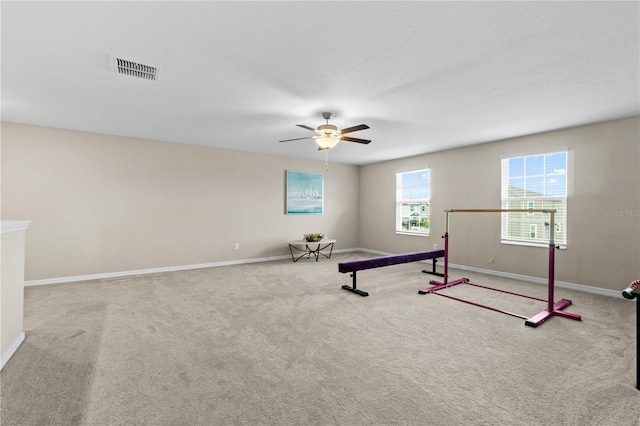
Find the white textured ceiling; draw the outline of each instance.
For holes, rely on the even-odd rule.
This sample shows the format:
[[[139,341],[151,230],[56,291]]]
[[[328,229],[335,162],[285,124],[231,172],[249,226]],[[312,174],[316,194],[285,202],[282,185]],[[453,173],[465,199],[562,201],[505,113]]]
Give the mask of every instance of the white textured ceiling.
[[[302,124],[314,127],[322,123],[321,111],[335,112],[331,123],[341,128],[366,123],[372,128],[350,135],[374,141],[368,145],[343,142],[329,152],[331,162],[363,164],[640,114],[640,15],[639,2],[198,2],[1,2],[1,88],[3,121],[321,160],[325,159],[311,139],[280,144],[277,140],[308,136],[312,133],[293,125]],[[153,82],[118,75],[111,69],[111,55],[159,67],[159,81]]]

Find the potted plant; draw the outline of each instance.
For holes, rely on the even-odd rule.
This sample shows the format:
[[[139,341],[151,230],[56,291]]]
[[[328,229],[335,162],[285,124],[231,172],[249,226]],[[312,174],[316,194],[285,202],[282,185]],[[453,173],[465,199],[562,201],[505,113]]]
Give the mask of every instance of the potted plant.
[[[311,233],[309,234],[304,234],[304,240],[308,242],[317,242],[321,241],[324,237],[324,234],[320,233]]]

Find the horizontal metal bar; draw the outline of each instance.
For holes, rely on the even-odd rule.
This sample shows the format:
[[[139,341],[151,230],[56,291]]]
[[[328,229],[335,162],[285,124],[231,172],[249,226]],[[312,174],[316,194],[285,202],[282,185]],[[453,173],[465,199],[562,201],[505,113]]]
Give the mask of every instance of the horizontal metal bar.
[[[558,211],[555,209],[449,209],[444,211],[445,213],[462,212],[469,212],[473,213],[478,212],[521,212],[525,213],[526,212],[531,213],[529,212],[551,213],[555,213]]]
[[[514,313],[502,310],[492,307],[473,302],[455,297],[441,293],[433,292],[433,294],[451,299],[483,308],[502,313],[519,318],[526,320],[528,317],[524,316]]]
[[[508,294],[521,297],[539,301],[547,303],[547,300],[531,296],[508,291],[481,285],[469,282],[466,283],[466,284],[474,286],[481,288]]]

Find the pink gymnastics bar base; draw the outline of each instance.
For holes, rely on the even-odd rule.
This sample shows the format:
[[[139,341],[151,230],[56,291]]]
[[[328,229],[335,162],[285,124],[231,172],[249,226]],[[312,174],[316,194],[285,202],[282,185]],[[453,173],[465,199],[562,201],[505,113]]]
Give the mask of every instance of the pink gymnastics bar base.
[[[529,209],[525,210],[505,209],[467,209],[465,210],[445,210],[446,215],[445,220],[444,249],[444,282],[430,281],[433,287],[424,288],[418,291],[419,294],[434,294],[472,305],[524,319],[527,326],[536,327],[553,316],[559,316],[570,319],[580,321],[580,315],[563,311],[573,302],[567,299],[563,299],[556,303],[554,301],[555,249],[557,248],[554,243],[554,215],[557,211],[552,209],[535,210]],[[547,300],[471,283],[468,277],[448,282],[449,240],[449,214],[454,212],[468,212],[472,213],[487,212],[537,212],[550,214],[550,227],[548,273],[548,296]],[[545,302],[548,308],[529,318],[522,315],[444,294],[436,292],[458,284],[467,284],[486,289]]]
[[[554,304],[552,310],[545,309],[532,317],[526,320],[525,324],[529,326],[536,327],[544,322],[553,316],[560,316],[571,319],[576,320],[581,320],[581,316],[577,314],[562,311],[563,309],[572,304],[571,300],[565,299],[561,299],[560,301]]]
[[[503,290],[475,284],[470,282],[468,278],[464,278],[449,282],[447,284],[435,281],[429,281],[434,286],[419,290],[419,294],[433,294],[486,309],[512,316],[525,320],[525,325],[533,327],[536,327],[555,315],[575,320],[582,320],[580,315],[562,311],[568,306],[572,304],[571,300],[563,299],[553,305],[552,311],[546,309],[529,318],[527,316],[470,301],[442,293],[437,293],[437,291],[451,287],[460,284],[467,284],[490,290],[496,291],[517,296],[545,302],[546,300]]]

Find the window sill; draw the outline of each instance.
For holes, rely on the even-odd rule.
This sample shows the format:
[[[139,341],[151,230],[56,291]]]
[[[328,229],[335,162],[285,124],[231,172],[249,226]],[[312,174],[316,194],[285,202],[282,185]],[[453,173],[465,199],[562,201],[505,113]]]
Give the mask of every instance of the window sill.
[[[524,246],[535,247],[547,248],[549,247],[548,243],[540,243],[526,242],[520,241],[504,240],[505,239],[501,240],[502,245],[503,244],[512,245]],[[560,250],[566,250],[568,245],[564,244],[556,244],[556,246],[558,246]]]
[[[421,236],[428,237],[429,235],[429,233],[416,232],[406,231],[396,231],[396,235],[402,235]]]

